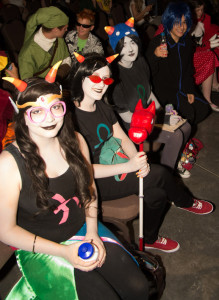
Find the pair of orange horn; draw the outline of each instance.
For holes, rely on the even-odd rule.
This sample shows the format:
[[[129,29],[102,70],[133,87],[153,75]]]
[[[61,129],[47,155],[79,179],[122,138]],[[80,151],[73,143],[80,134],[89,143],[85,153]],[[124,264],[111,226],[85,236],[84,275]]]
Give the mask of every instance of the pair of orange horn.
[[[115,29],[113,26],[105,26],[104,28],[106,32],[108,35],[112,35]],[[134,18],[132,17],[128,19],[125,23],[126,25],[133,28],[134,26]]]
[[[82,63],[85,59],[85,57],[80,54],[76,52],[74,52],[74,54],[79,63]],[[113,55],[106,58],[106,59],[108,63],[112,63],[119,54],[115,54]]]
[[[22,92],[26,89],[27,85],[28,84],[24,81],[17,78],[9,77],[4,77],[1,79],[3,79],[11,83],[21,92]],[[62,62],[63,61],[59,61],[52,67],[48,73],[45,78],[45,82],[46,81],[50,83],[56,82],[55,81],[57,73],[59,67]]]

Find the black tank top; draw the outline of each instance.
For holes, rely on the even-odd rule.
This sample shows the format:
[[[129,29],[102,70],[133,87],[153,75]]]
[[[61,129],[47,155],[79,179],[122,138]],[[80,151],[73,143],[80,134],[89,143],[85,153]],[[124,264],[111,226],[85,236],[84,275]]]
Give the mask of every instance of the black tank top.
[[[24,159],[18,149],[11,143],[5,150],[12,154],[17,164],[22,180],[22,187],[19,198],[17,214],[17,224],[21,227],[39,236],[57,242],[61,242],[66,240],[77,233],[77,232],[85,222],[84,210],[80,207],[78,198],[75,195],[75,180],[70,168],[63,174],[55,178],[49,178],[49,189],[53,194],[52,198],[49,200],[51,204],[55,204],[57,206],[53,211],[49,210],[35,214],[40,211],[36,204],[36,194],[33,188],[31,179],[26,168]]]

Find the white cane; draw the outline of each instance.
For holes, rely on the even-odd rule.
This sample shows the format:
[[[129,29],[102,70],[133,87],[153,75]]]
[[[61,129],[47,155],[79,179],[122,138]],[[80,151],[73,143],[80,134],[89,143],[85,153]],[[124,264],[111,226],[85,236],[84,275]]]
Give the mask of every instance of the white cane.
[[[139,177],[139,250],[142,251],[143,251],[143,237],[144,239],[143,230],[143,196],[144,198],[143,191],[143,178],[141,177]],[[140,152],[143,151],[143,144],[142,142],[139,146],[139,150]]]

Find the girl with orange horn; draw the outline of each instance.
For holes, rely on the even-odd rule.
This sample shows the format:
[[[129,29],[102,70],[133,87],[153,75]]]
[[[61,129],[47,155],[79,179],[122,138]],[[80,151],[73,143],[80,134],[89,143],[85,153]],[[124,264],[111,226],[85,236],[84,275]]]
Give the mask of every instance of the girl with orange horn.
[[[19,111],[15,116],[15,132],[16,140],[8,146],[0,155],[0,240],[16,249],[16,254],[21,272],[21,278],[8,295],[6,300],[23,299],[25,294],[25,299],[78,299],[82,300],[91,299],[147,299],[148,291],[147,280],[132,257],[123,247],[113,234],[97,219],[98,212],[97,193],[93,178],[88,147],[84,139],[79,133],[74,131],[71,114],[66,111],[66,106],[61,96],[60,86],[40,78],[31,78],[26,80],[27,87],[23,92],[17,91],[14,96],[18,103]],[[79,256],[79,248],[90,250],[85,243],[92,249],[96,249],[94,258],[91,250],[87,255],[91,256],[89,260],[83,259]],[[110,78],[101,78],[102,84],[112,84]],[[127,282],[132,282],[133,278],[138,284],[129,284],[127,289]],[[92,81],[100,80],[95,76]],[[108,64],[105,58],[103,63]],[[132,293],[129,293],[131,285]]]
[[[179,250],[179,243],[168,238],[159,238],[159,230],[165,211],[166,205],[169,201],[182,208],[200,214],[204,213],[195,207],[198,200],[203,209],[207,213],[212,212],[213,207],[209,202],[195,199],[181,186],[177,185],[171,173],[165,167],[155,164],[149,164],[145,151],[138,152],[135,146],[120,126],[118,119],[109,103],[106,95],[109,85],[112,83],[110,66],[104,57],[94,53],[85,56],[85,60],[77,66],[73,76],[71,91],[75,114],[74,118],[77,129],[83,136],[88,144],[94,173],[95,181],[100,195],[101,201],[113,200],[138,193],[139,189],[139,177],[143,177],[143,199],[145,208],[143,212],[144,225],[144,248],[151,248],[170,253]],[[130,285],[127,289],[128,296],[135,300],[135,292]],[[132,274],[131,270],[126,274],[127,278],[126,281],[131,280]],[[117,274],[113,273],[113,277],[117,278]]]

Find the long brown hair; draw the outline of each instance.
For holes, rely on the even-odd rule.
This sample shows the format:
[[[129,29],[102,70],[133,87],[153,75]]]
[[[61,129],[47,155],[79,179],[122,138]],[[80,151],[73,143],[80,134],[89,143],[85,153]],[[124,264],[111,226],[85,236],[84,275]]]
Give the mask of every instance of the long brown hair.
[[[31,138],[29,134],[28,128],[25,123],[24,114],[28,106],[24,109],[20,109],[18,114],[15,117],[15,129],[16,141],[19,147],[20,151],[24,158],[27,170],[32,180],[33,188],[37,194],[36,203],[40,210],[46,210],[52,208],[49,202],[52,193],[48,189],[49,183],[49,179],[46,174],[46,164],[39,153],[39,149],[35,142]],[[91,168],[85,160],[80,150],[79,143],[74,131],[74,128],[70,112],[65,115],[64,123],[57,136],[61,147],[65,154],[66,160],[68,163],[74,177],[75,183],[75,190],[76,194],[79,199],[81,206],[86,208],[88,203],[95,197],[91,187],[92,177]],[[17,98],[20,105],[21,105],[27,102],[34,102],[39,96],[49,94],[59,94],[61,93],[59,85],[55,83],[49,83],[40,78],[32,78],[25,80],[28,85],[25,91],[17,93]]]

